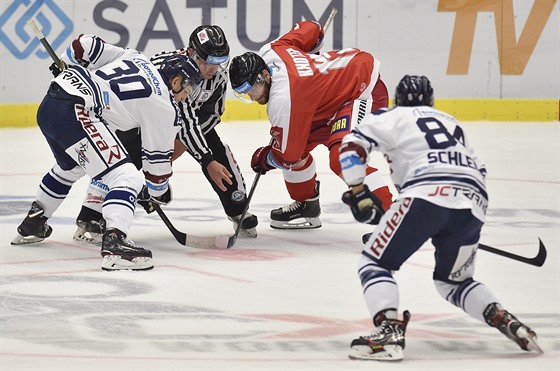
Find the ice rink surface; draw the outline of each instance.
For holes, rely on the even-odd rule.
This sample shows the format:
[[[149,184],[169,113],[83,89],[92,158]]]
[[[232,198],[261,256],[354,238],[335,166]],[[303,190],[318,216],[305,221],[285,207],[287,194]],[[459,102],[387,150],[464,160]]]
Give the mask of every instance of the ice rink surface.
[[[372,227],[355,223],[349,210],[339,199],[346,185],[328,170],[326,149],[318,148],[313,153],[318,162],[318,177],[321,181],[322,229],[302,231],[282,231],[269,228],[269,210],[290,203],[280,171],[273,171],[260,178],[250,210],[259,217],[258,239],[240,238],[231,250],[203,250],[179,245],[156,214],[148,215],[140,208],[129,236],[139,245],[153,250],[155,269],[144,272],[103,272],[98,248],[72,242],[74,222],[87,186],[86,177],[80,180],[50,222],[54,229],[52,237],[36,245],[10,246],[17,227],[28,210],[40,180],[53,164],[52,154],[38,129],[1,129],[1,265],[0,370],[26,370],[256,370],[560,370],[559,272],[560,210],[559,147],[559,123],[465,122],[465,133],[487,165],[490,206],[481,242],[513,253],[532,257],[537,253],[539,236],[548,249],[548,258],[543,267],[535,267],[479,250],[475,278],[491,288],[506,308],[537,332],[544,355],[524,352],[496,330],[474,320],[442,299],[432,284],[433,248],[428,242],[395,275],[400,287],[401,310],[408,309],[413,315],[407,331],[405,360],[394,363],[351,361],[346,357],[351,339],[370,332],[371,323],[355,268],[362,248],[360,236]],[[186,154],[174,164],[174,201],[164,209],[177,228],[188,233],[211,235],[234,233],[216,197],[194,160]],[[253,150],[269,142],[267,122],[223,123],[217,128],[224,142],[229,144],[242,169],[248,189],[255,178],[248,163]],[[386,162],[379,155],[372,161],[389,180]]]

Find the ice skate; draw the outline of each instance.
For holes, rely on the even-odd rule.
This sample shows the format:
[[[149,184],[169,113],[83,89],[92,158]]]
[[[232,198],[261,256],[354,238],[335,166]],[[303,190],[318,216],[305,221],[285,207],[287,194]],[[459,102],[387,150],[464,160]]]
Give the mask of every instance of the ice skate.
[[[23,221],[17,229],[18,234],[11,243],[13,245],[29,244],[43,241],[46,238],[52,234],[52,228],[47,223],[48,218],[44,216],[44,211],[36,201],[33,201],[31,208]]]
[[[127,239],[124,233],[117,229],[108,229],[103,235],[102,242],[101,255],[103,258],[102,269],[107,271],[124,270],[149,270],[153,268],[152,255],[151,251],[140,247],[135,246],[133,242]]]
[[[507,337],[518,344],[520,348],[526,351],[535,351],[539,353],[544,353],[537,342],[537,335],[532,329],[522,323],[514,316],[504,309],[497,303],[493,303],[488,306],[484,312],[484,317],[486,321],[491,327],[495,327]]]
[[[100,222],[92,220],[90,221],[80,220],[76,220],[77,229],[73,236],[73,239],[78,242],[95,245],[102,245],[102,227]]]
[[[403,350],[405,347],[405,335],[406,327],[410,318],[410,313],[406,310],[403,314],[403,320],[389,319],[383,319],[377,329],[369,336],[360,337],[352,341],[351,346],[351,351],[349,355],[349,359],[358,360],[397,361],[403,360]]]
[[[252,214],[247,212],[245,215],[241,224],[240,233],[243,235],[253,238],[257,238],[257,232],[256,228],[258,224],[258,220],[256,216]],[[233,217],[228,216],[228,219],[233,222],[234,231],[237,230],[238,225],[241,217],[241,215]]]
[[[271,221],[270,227],[277,229],[312,229],[321,227],[322,224],[319,218],[321,211],[319,200],[319,181],[317,181],[315,186],[316,196],[301,202],[295,201],[289,205],[276,209],[272,210],[270,215]]]

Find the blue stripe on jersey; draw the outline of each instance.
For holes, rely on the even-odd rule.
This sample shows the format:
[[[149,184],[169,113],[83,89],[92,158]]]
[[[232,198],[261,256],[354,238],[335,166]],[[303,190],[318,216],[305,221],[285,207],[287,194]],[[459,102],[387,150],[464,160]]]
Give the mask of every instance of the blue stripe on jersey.
[[[360,129],[353,129],[352,132],[352,134],[356,135],[356,136],[361,138],[367,141],[372,144],[376,147],[379,147],[379,143],[377,141],[358,130]]]
[[[71,63],[76,64],[80,64],[73,58],[72,53],[73,55],[73,50],[72,45],[71,45],[66,48],[66,55],[70,61]]]
[[[87,70],[82,67],[78,66],[68,66],[68,68],[72,70],[81,80],[85,84],[89,87],[93,94],[92,98],[94,99],[95,107],[104,108],[105,106],[103,97],[103,93],[99,85],[91,78],[91,74]]]
[[[92,38],[93,44],[89,54],[89,59],[91,63],[96,63],[99,58],[103,53],[104,47],[104,42],[99,38],[95,36]]]
[[[341,159],[341,164],[342,170],[345,170],[357,165],[359,166],[364,165],[360,158],[357,154],[353,154],[353,155],[348,156]]]
[[[130,189],[123,187],[115,187],[106,195],[103,203],[103,207],[110,205],[118,205],[127,207],[134,213],[136,199],[136,195],[130,191]]]
[[[157,191],[162,191],[167,189],[169,185],[169,181],[168,179],[161,183],[156,183],[152,182],[147,179],[146,179],[145,183],[147,187],[148,188]]]
[[[44,176],[40,185],[41,190],[51,197],[57,199],[63,199],[67,196],[70,191],[71,185],[64,184],[59,181],[49,172]]]
[[[165,151],[167,152],[157,151],[148,151],[144,149],[142,151],[142,157],[151,163],[157,163],[168,162],[173,154],[173,150]]]

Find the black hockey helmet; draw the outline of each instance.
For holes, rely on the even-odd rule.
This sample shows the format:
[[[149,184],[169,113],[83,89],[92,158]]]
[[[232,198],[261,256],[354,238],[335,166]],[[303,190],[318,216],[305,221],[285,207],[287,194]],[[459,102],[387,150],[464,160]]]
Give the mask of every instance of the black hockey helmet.
[[[193,49],[197,57],[210,64],[219,65],[225,70],[229,61],[229,56],[230,48],[224,33],[220,27],[216,25],[203,25],[196,28],[191,34],[189,40],[189,48]]]
[[[400,81],[396,88],[394,104],[396,106],[420,106],[424,105],[429,106],[433,106],[434,102],[433,91],[430,82],[427,77],[423,76],[409,75],[405,75]]]
[[[247,52],[239,56],[233,57],[229,70],[229,75],[231,84],[234,91],[243,94],[248,92],[253,87],[263,70],[267,70],[268,67],[262,58],[257,54],[253,52]]]
[[[187,89],[190,85],[193,89],[189,96],[192,100],[197,96],[201,90],[202,80],[202,76],[199,67],[193,59],[183,54],[175,54],[163,60],[159,68],[162,75],[169,80],[179,75],[183,77],[182,88]]]

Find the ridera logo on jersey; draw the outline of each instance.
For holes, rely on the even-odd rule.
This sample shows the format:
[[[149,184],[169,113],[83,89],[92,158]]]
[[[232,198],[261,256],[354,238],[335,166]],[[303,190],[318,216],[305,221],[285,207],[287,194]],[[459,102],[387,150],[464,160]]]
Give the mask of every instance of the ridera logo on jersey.
[[[347,124],[351,121],[349,116],[345,116],[338,118],[331,126],[331,135],[338,132],[347,131],[349,130],[349,125]]]
[[[385,226],[382,230],[373,232],[377,234],[370,248],[370,250],[375,257],[380,257],[383,253],[388,244],[391,240],[404,218],[404,216],[409,210],[412,203],[412,198],[404,198],[400,203],[399,208],[395,211],[393,211],[393,215],[390,217]]]
[[[73,25],[72,21],[53,0],[13,0],[7,8],[0,16],[0,41],[17,59],[25,59],[33,54],[42,59],[50,58],[42,46],[38,38],[34,37],[27,29],[26,23],[30,18],[35,18],[39,24],[43,33],[55,50],[66,41],[73,31]]]

